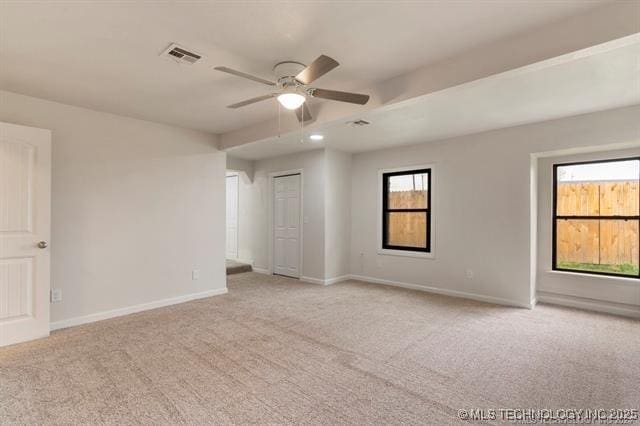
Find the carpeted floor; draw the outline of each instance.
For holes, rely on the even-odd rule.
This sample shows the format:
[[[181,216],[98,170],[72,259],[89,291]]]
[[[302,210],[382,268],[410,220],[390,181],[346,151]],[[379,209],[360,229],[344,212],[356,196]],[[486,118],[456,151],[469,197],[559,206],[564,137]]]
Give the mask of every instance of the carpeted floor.
[[[532,311],[497,306],[396,288],[353,282],[326,287],[252,273],[229,276],[229,294],[54,332],[52,337],[0,350],[0,423],[57,424],[249,424],[458,424],[457,409],[486,408],[640,408],[640,321],[543,305]]]

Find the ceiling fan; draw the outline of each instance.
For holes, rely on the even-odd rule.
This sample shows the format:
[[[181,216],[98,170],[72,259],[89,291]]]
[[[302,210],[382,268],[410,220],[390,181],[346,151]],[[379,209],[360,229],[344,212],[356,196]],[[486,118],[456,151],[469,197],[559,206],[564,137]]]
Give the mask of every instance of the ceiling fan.
[[[234,109],[269,99],[276,98],[283,107],[289,110],[296,110],[297,119],[301,122],[311,120],[312,116],[305,101],[309,98],[318,98],[364,105],[369,101],[369,95],[346,92],[317,88],[308,86],[315,80],[337,67],[340,63],[325,55],[321,55],[308,66],[298,62],[290,61],[279,62],[273,69],[277,81],[272,81],[226,67],[220,66],[213,68],[216,70],[251,80],[270,86],[276,87],[279,91],[256,97],[227,106]]]

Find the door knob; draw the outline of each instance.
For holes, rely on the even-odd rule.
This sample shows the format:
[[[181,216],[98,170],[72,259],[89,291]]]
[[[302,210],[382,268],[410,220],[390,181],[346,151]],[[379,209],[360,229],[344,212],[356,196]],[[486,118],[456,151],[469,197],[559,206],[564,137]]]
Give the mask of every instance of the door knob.
[[[37,244],[38,248],[43,249],[47,248],[47,242],[43,241],[41,241]]]

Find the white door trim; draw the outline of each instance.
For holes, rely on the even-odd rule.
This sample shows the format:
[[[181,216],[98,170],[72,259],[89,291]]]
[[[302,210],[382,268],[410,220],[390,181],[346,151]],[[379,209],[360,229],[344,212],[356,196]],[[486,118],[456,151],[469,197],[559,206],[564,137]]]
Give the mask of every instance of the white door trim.
[[[299,266],[300,276],[303,276],[303,247],[304,243],[303,239],[304,229],[304,176],[303,169],[294,169],[268,173],[268,191],[269,203],[268,226],[269,243],[268,246],[268,271],[269,275],[273,275],[274,269],[273,261],[274,263],[274,228],[273,224],[274,210],[274,179],[281,176],[291,175],[296,174],[300,174],[300,204],[299,249]]]
[[[240,198],[240,193],[239,189],[240,183],[240,177],[239,173],[235,172],[228,172],[225,177],[225,184],[227,178],[234,177],[237,179],[236,184],[236,233],[236,255],[231,259],[237,260],[239,257],[239,220]],[[225,253],[227,256],[226,247],[226,243],[225,246]],[[227,226],[227,223],[224,224]],[[225,187],[226,190],[226,184]],[[225,210],[226,213],[226,207]]]

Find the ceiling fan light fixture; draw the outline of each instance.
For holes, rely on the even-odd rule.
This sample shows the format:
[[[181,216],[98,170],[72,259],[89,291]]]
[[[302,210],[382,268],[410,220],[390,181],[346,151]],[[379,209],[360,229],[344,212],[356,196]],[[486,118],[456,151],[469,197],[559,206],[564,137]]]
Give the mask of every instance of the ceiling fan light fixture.
[[[280,94],[277,98],[278,102],[285,108],[289,110],[294,110],[300,107],[306,100],[305,96],[301,94],[293,92],[288,92],[290,93],[286,93]]]

